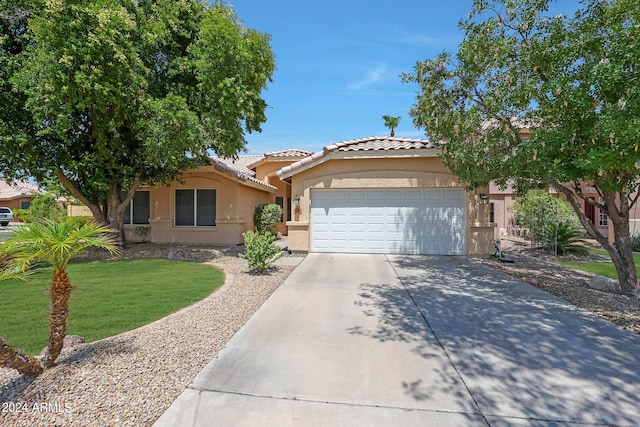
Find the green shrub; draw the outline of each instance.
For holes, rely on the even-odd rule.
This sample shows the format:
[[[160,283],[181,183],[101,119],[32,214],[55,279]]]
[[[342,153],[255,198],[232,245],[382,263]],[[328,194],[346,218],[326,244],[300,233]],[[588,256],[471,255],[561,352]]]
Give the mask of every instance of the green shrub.
[[[640,234],[636,233],[637,234],[632,235],[631,240],[631,244],[633,251],[638,252],[640,252]]]
[[[549,247],[553,247],[557,243],[557,253],[561,255],[565,255],[569,253],[587,254],[587,248],[582,243],[584,242],[582,233],[571,224],[563,222],[559,222],[556,230],[552,230],[552,234],[548,233],[551,238]]]
[[[250,267],[257,268],[262,272],[268,270],[276,260],[282,256],[282,252],[278,246],[274,244],[275,236],[269,232],[262,234],[252,231],[248,231],[243,234],[245,245],[245,252],[240,254],[240,258],[246,259]]]
[[[93,221],[94,218],[91,216],[70,216],[72,217],[68,217],[68,221],[75,223],[75,227],[78,228],[84,225],[89,222]]]
[[[273,204],[260,204],[255,208],[253,220],[254,220],[255,231],[261,234],[268,232],[275,236],[277,224],[282,221],[283,211],[279,205]]]
[[[533,190],[522,196],[518,196],[514,204],[513,209],[516,219],[517,224],[529,230],[527,235],[530,240],[537,242],[546,247],[552,246],[555,239],[555,223],[564,224],[571,229],[576,231],[581,229],[581,225],[577,215],[573,209],[566,201],[540,190]]]
[[[35,222],[43,220],[47,220],[56,221],[65,216],[66,216],[66,211],[59,202],[57,202],[52,194],[48,194],[33,193],[31,202],[27,209],[18,209],[14,212],[15,216],[26,223]]]

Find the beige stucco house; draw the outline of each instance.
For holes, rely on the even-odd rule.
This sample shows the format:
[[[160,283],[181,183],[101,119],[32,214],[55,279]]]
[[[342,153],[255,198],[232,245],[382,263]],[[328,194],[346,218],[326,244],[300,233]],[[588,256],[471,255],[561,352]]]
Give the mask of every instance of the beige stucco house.
[[[312,153],[302,150],[287,150],[265,154],[261,156],[242,156],[237,159],[210,158],[208,163],[182,175],[180,179],[166,186],[140,188],[125,214],[125,234],[128,241],[148,241],[162,243],[201,243],[223,245],[243,243],[242,233],[253,228],[253,214],[257,205],[265,203],[280,203],[285,212],[279,231],[286,232],[284,223],[288,220],[286,206],[290,204],[290,188],[277,180],[274,171]]]
[[[438,146],[423,140],[388,137],[372,137],[343,142],[325,147],[322,151],[315,153],[279,170],[277,174],[281,180],[290,183],[294,202],[293,219],[287,222],[289,250],[300,252],[340,252],[475,255],[493,253],[494,224],[489,222],[489,206],[481,203],[489,189],[468,192],[465,187],[442,163]]]
[[[137,192],[125,216],[125,233],[128,241],[199,243],[226,245],[243,243],[242,233],[253,228],[253,214],[256,206],[262,203],[275,203],[283,207],[283,218],[277,230],[288,237],[289,249],[295,252],[327,252],[480,255],[493,253],[494,224],[489,221],[489,206],[481,202],[489,188],[470,192],[442,163],[438,146],[424,140],[389,137],[371,137],[333,144],[316,153],[303,150],[286,150],[268,153],[261,156],[241,156],[236,159],[211,158],[208,163],[186,173],[170,185],[144,188]]]

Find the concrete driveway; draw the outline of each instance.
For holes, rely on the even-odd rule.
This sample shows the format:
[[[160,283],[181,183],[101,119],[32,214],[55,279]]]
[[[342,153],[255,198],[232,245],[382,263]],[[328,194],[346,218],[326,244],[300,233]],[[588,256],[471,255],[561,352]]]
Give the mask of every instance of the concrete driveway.
[[[422,426],[601,425],[640,426],[640,337],[573,307],[552,296],[465,257],[310,254],[157,422],[156,426],[353,426]]]

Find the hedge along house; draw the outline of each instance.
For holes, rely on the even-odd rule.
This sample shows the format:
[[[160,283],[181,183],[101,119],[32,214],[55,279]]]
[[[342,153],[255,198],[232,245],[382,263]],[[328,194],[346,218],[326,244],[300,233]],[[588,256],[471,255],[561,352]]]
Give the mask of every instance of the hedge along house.
[[[394,253],[409,254],[483,255],[493,253],[494,224],[489,222],[489,206],[483,203],[487,199],[488,189],[481,189],[471,192],[446,168],[439,157],[440,151],[436,145],[424,140],[387,137],[372,137],[336,143],[277,171],[278,178],[290,183],[293,196],[293,219],[287,222],[289,249],[296,252]]]
[[[270,153],[260,156],[241,156],[235,159],[210,158],[208,164],[184,173],[178,180],[164,186],[141,188],[136,194],[125,215],[125,235],[128,242],[147,241],[162,243],[193,243],[223,245],[243,244],[242,232],[254,229],[253,214],[257,205],[265,203],[276,203],[281,200],[283,204],[292,197],[290,189],[287,185],[276,186],[268,182],[275,177],[275,172],[271,172],[302,158],[311,153],[301,150],[287,150],[282,152]]]

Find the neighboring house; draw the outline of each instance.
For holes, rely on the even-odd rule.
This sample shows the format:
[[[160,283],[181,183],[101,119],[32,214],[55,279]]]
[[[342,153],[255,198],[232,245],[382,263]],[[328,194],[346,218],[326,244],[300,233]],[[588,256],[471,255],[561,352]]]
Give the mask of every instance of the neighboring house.
[[[489,187],[490,209],[490,222],[495,223],[495,233],[494,238],[497,239],[510,235],[513,230],[517,229],[513,208],[516,198],[515,190],[510,186],[505,189],[500,189],[496,184],[492,182]],[[607,215],[599,209],[586,201],[583,201],[583,208],[586,215],[600,231],[605,235],[612,233],[609,229],[609,223]],[[583,183],[582,187],[584,195],[594,200],[599,201],[599,196],[595,188],[587,183]],[[530,129],[525,126],[523,122],[516,120],[513,125],[520,126],[520,136],[524,142],[529,138],[531,134]],[[633,211],[630,222],[631,234],[637,227],[637,232],[640,233],[640,216],[636,216]],[[547,189],[549,193],[565,199],[563,195],[553,189]],[[484,126],[491,126],[489,122]],[[633,219],[638,217],[638,221]]]
[[[0,179],[0,206],[7,207],[13,211],[19,209],[27,209],[31,202],[33,193],[40,192],[40,189],[35,185],[22,181],[15,180],[17,181],[8,182],[3,179]]]
[[[490,203],[490,221],[496,224],[495,233],[495,238],[499,239],[512,234],[517,228],[513,206],[517,197],[514,189],[511,187],[502,190],[495,184],[491,182],[489,191]],[[610,223],[606,214],[597,207],[583,200],[583,208],[586,215],[593,223],[603,235],[607,236],[609,232],[609,227]],[[594,200],[599,201],[599,196],[595,188],[587,184],[582,185],[584,195]],[[636,216],[634,211],[631,212],[630,227],[631,233],[634,234],[634,230],[640,234],[640,216]],[[564,195],[549,188],[548,192],[560,198],[565,199]]]
[[[468,255],[488,254],[493,252],[494,225],[489,222],[489,206],[480,202],[489,189],[479,189],[471,193],[444,165],[439,157],[440,151],[436,145],[424,140],[387,137],[373,137],[336,143],[277,171],[279,179],[290,183],[294,201],[293,220],[287,222],[289,250],[300,252],[335,252]]]

